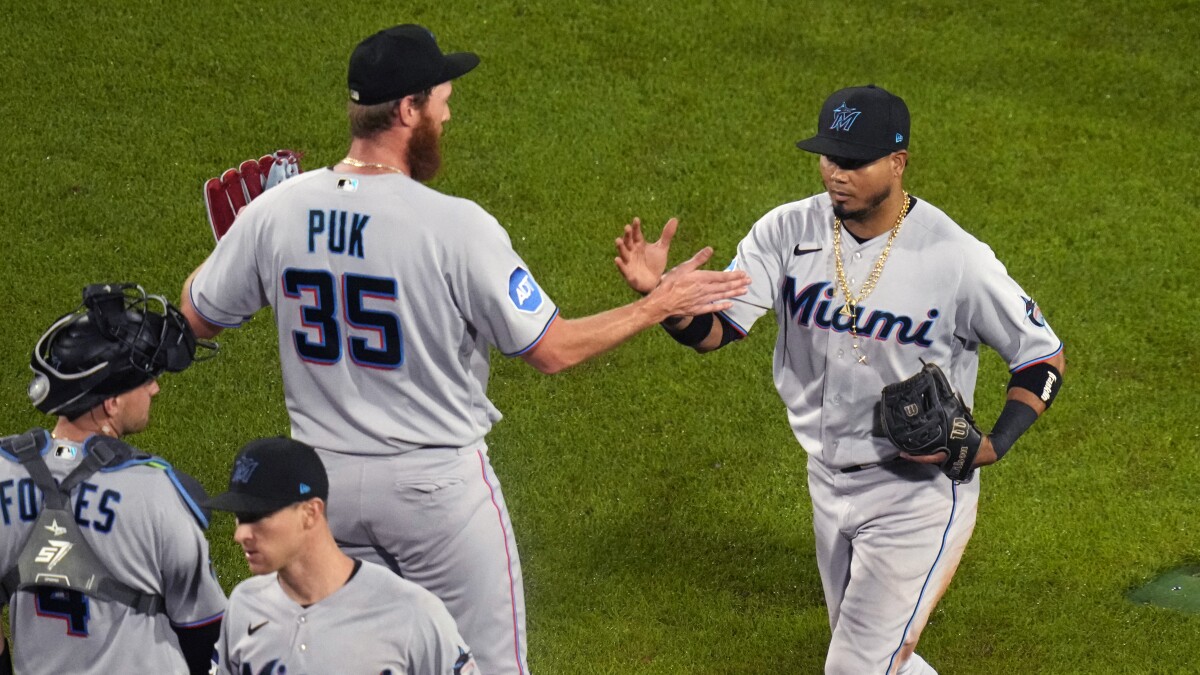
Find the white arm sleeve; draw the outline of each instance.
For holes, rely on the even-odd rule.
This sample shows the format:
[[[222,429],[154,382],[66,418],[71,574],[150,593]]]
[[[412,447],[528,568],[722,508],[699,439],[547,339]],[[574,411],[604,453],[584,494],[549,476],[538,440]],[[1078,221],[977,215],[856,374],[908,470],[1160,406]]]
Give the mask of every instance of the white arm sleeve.
[[[771,211],[756,222],[748,234],[739,244],[736,256],[727,269],[738,269],[746,272],[752,278],[747,294],[733,299],[733,306],[722,314],[744,333],[749,331],[758,318],[774,307],[779,287],[782,267],[780,260],[780,244],[782,207]]]
[[[459,307],[467,321],[507,357],[523,353],[536,344],[557,312],[557,307],[535,281],[526,264],[513,249],[508,235],[494,218],[480,210],[482,217],[475,219],[458,239],[458,248],[454,251],[452,287]]]
[[[469,648],[462,638],[453,619],[441,601],[431,594],[423,594],[418,602],[414,603],[414,613],[421,617],[413,622],[413,630],[407,647],[410,651],[409,664],[409,675],[480,675]]]
[[[264,200],[259,199],[248,205],[238,217],[234,225],[219,242],[196,275],[191,286],[191,302],[199,314],[211,323],[224,327],[236,327],[246,322],[256,312],[269,302],[262,285],[257,258],[259,247],[256,238],[259,231],[257,217],[264,211],[261,207]]]
[[[960,305],[956,324],[964,334],[958,336],[964,340],[986,344],[996,350],[1006,361],[1011,372],[1055,355],[1061,349],[1062,343],[1045,320],[1035,302],[1008,274],[1006,269],[988,246],[981,245],[970,253],[965,261],[963,279],[960,287],[966,295]]]

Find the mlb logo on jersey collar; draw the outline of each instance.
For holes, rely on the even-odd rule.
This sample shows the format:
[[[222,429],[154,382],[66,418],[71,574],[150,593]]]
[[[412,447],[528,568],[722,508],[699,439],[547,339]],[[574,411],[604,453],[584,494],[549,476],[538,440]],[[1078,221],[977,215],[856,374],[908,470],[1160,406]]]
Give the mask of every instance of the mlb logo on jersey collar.
[[[73,461],[78,457],[79,451],[78,447],[72,444],[60,441],[56,445],[53,452],[53,456],[58,459],[62,459],[68,461]]]

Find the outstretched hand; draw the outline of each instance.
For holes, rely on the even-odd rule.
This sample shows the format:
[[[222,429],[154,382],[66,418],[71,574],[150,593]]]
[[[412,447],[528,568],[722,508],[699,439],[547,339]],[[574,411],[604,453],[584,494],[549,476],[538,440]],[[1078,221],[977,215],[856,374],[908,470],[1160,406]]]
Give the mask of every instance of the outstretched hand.
[[[634,217],[631,223],[625,225],[622,236],[615,240],[618,256],[613,260],[630,288],[644,295],[650,293],[659,283],[665,270],[671,241],[675,234],[678,226],[678,219],[672,218],[667,221],[658,240],[648,244],[643,234],[640,218]]]
[[[661,320],[671,316],[692,316],[727,310],[733,305],[728,299],[746,294],[751,281],[750,276],[741,270],[727,271],[699,270],[712,256],[714,250],[710,247],[704,247],[688,260],[675,267],[659,280],[647,297],[661,314]]]

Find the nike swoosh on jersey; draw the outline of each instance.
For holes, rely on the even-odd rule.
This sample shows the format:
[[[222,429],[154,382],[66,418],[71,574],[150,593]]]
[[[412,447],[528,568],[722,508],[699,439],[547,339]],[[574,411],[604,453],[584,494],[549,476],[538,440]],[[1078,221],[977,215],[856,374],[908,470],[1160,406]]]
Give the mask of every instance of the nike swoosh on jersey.
[[[269,619],[268,621],[264,621],[256,626],[252,626],[248,625],[248,629],[247,634],[251,636],[256,632],[262,628],[269,623]]]
[[[821,249],[820,247],[814,248],[802,248],[798,243],[795,247],[793,252],[795,256],[800,256],[820,251]]]

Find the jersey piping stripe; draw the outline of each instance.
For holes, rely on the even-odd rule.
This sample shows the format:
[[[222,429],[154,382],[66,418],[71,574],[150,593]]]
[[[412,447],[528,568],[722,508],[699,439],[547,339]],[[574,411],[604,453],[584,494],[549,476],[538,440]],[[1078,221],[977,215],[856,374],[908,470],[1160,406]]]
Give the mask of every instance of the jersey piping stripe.
[[[114,466],[101,469],[102,474],[138,465],[148,465],[162,470],[171,482],[186,505],[205,530],[209,527],[209,521],[203,511],[178,479],[171,466],[160,459],[151,457],[142,459],[133,459]]]
[[[518,351],[510,353],[504,353],[503,355],[507,357],[512,357],[521,355],[527,352],[536,346],[544,336],[550,325],[557,317],[559,313],[559,309],[556,307],[554,312],[533,342],[524,348]]]
[[[0,449],[0,455],[14,462],[20,462],[20,459],[16,456],[4,450]],[[49,441],[50,435],[46,434],[47,442],[44,444],[39,453],[44,457],[50,449],[51,445]]]
[[[512,610],[514,641],[514,648],[518,673],[526,673],[521,655],[521,644],[515,599],[514,580],[513,582],[511,555],[509,548],[509,534],[504,524],[503,514],[499,506],[496,502],[495,491],[489,478],[486,465],[482,451],[476,451],[481,467],[481,473],[484,481],[488,488],[492,503],[496,510],[504,543],[509,581],[510,603]]]
[[[178,628],[193,628],[200,627],[220,621],[224,615],[223,611],[209,617],[192,622],[178,623],[174,621],[169,622],[171,625]]]
[[[739,325],[733,320],[723,311],[717,313],[721,318],[744,337],[747,335],[748,331]]]
[[[211,324],[225,328],[236,328],[246,323],[252,317],[246,317],[237,323],[228,323],[215,320],[203,312],[196,303],[194,295],[191,286],[188,287],[189,297],[192,307],[200,317]]]
[[[165,471],[178,493],[197,519],[201,524],[203,529],[207,529],[209,525],[208,519],[199,505],[194,500],[190,494],[178,479],[173,470],[168,467]]]
[[[891,656],[886,673],[890,673],[896,657],[903,647],[907,635],[919,611],[925,592],[946,548],[946,544],[949,533],[955,521],[958,506],[957,483],[952,483],[951,487],[952,499],[952,504],[948,521],[943,533],[938,553],[926,577],[911,615],[903,630],[898,646]]]
[[[1063,348],[1063,343],[1060,341],[1057,349],[1048,355],[1031,360],[1010,369],[1010,373],[1015,373],[1028,367],[1048,360],[1062,352]]]

